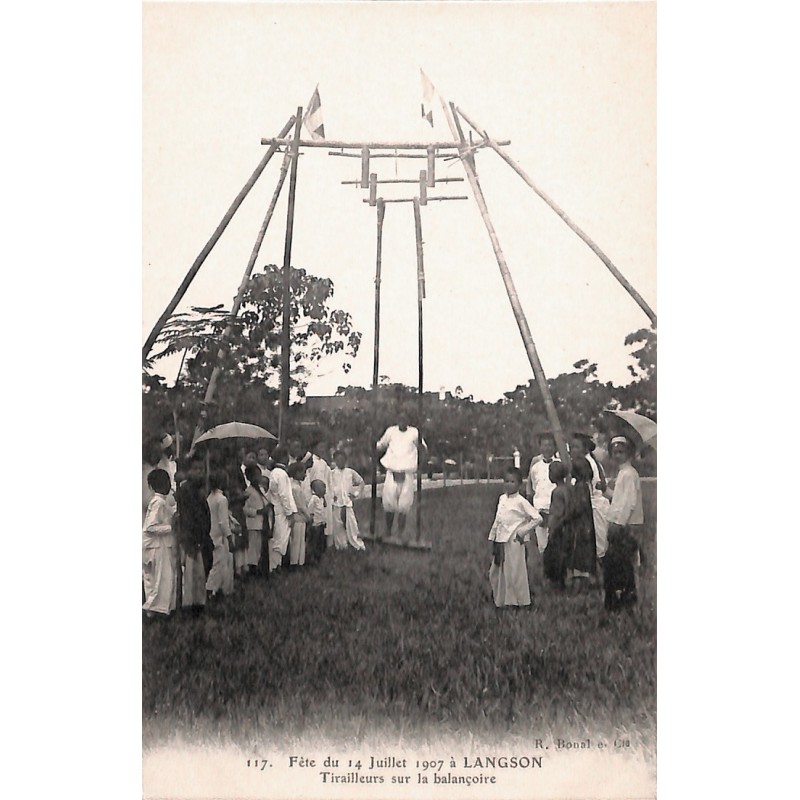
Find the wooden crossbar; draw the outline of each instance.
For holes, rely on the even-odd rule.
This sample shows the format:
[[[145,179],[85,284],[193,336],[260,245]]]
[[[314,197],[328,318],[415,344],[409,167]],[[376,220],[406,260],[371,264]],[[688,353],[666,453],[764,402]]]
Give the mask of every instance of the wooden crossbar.
[[[380,150],[423,150],[427,152],[430,147],[439,150],[458,150],[458,146],[453,142],[350,142],[335,140],[306,140],[300,139],[299,147],[331,148],[361,150],[365,148]],[[293,140],[284,138],[261,138],[261,145],[293,146]],[[510,140],[503,140],[496,143],[502,146],[510,145]]]
[[[465,200],[469,199],[468,196],[449,196],[433,197],[427,196],[427,202],[453,200]],[[420,198],[402,198],[400,199],[383,199],[383,203],[412,203]],[[367,198],[361,202],[371,204]]]

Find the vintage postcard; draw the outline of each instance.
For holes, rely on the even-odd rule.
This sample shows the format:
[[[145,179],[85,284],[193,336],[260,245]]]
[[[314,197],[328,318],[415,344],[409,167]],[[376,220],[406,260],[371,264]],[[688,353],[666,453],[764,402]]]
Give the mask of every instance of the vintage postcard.
[[[361,799],[538,798],[653,798],[656,793],[656,348],[656,3],[325,3],[147,3],[143,4],[142,611],[142,767],[145,798]]]

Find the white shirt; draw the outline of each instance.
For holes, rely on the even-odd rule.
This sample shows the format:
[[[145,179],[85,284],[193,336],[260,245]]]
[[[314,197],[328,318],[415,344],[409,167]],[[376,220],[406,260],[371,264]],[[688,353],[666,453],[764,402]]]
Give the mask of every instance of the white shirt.
[[[143,524],[143,549],[174,546],[175,538],[172,529],[172,521],[173,513],[170,509],[166,496],[157,493],[150,499]]]
[[[215,547],[219,547],[225,544],[227,537],[231,535],[231,531],[229,519],[229,508],[227,499],[221,491],[217,489],[211,492],[207,498],[210,514],[211,526],[210,531],[210,535]]]
[[[308,511],[311,518],[312,525],[316,526],[322,524],[326,524],[327,518],[325,510],[326,506],[326,501],[321,498],[317,495],[313,495],[308,503]]]
[[[519,493],[510,496],[504,493],[499,499],[495,519],[489,534],[488,540],[503,543],[508,542],[518,534],[522,534],[525,540],[529,539],[531,531],[542,522],[542,517],[534,507]]]
[[[297,512],[297,508],[292,492],[291,481],[285,470],[281,467],[276,466],[272,471],[270,479],[270,486],[267,495],[267,499],[273,506],[277,515],[279,513],[286,517]]]
[[[607,516],[607,522],[621,525],[644,524],[640,480],[637,470],[629,463],[625,463],[620,468],[616,480],[611,503]]]
[[[417,470],[418,460],[418,444],[419,434],[417,428],[409,426],[403,431],[396,425],[389,427],[376,444],[379,449],[387,449],[380,462],[386,469],[396,472],[413,472]],[[425,445],[424,439],[421,444]]]
[[[533,497],[532,503],[536,509],[541,510],[548,511],[550,507],[550,500],[555,484],[550,481],[549,476],[549,470],[550,464],[560,460],[554,456],[549,463],[542,458],[533,461],[530,468],[529,475],[531,490]]]
[[[358,497],[361,493],[364,483],[360,475],[354,470],[348,467],[341,469],[335,467],[331,473],[331,488],[333,496],[333,505],[339,507],[352,507],[354,498]]]

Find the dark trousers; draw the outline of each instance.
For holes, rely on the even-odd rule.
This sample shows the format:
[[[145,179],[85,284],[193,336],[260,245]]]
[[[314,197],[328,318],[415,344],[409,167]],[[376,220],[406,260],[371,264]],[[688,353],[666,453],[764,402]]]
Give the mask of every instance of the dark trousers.
[[[607,551],[603,560],[604,606],[609,610],[615,610],[635,604],[637,600],[637,596],[634,569],[634,560],[639,550],[638,542],[632,534],[630,526],[624,526],[613,531],[609,531]]]
[[[311,525],[307,527],[306,544],[306,564],[315,564],[319,562],[326,548],[325,531],[326,526],[324,522],[318,525]]]

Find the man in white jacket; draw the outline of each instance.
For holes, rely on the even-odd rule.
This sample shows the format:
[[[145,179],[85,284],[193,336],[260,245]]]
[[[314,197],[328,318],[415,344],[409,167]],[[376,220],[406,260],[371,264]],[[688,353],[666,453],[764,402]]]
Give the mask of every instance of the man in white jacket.
[[[274,522],[273,535],[269,542],[269,569],[271,573],[280,566],[288,546],[294,517],[297,512],[297,508],[292,492],[291,481],[286,470],[288,455],[282,448],[277,448],[273,454],[274,465],[271,474],[267,499],[274,507]]]
[[[404,532],[408,515],[414,503],[415,480],[418,464],[418,454],[420,447],[426,448],[425,440],[420,440],[418,429],[410,425],[407,412],[402,410],[398,416],[398,424],[388,428],[377,443],[378,451],[385,451],[380,461],[386,469],[386,479],[383,487],[382,498],[387,527],[387,536],[391,536],[395,515],[398,515],[398,532],[401,538]]]

